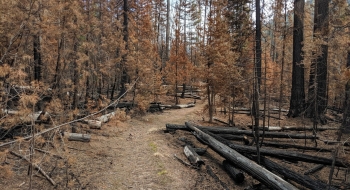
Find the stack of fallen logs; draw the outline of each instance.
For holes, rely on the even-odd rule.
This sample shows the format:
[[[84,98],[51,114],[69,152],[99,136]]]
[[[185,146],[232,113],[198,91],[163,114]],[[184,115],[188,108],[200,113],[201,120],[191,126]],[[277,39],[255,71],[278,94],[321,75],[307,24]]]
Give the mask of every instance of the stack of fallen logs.
[[[281,144],[269,142],[265,142],[260,149],[261,156],[259,162],[256,155],[257,151],[255,146],[248,146],[253,144],[248,140],[247,136],[253,136],[252,130],[242,130],[232,127],[203,127],[186,121],[185,125],[166,124],[166,132],[173,132],[177,130],[182,130],[191,131],[199,141],[207,145],[213,150],[226,159],[223,164],[223,167],[236,182],[242,182],[244,178],[242,171],[256,179],[270,189],[296,189],[298,188],[285,180],[292,181],[304,187],[317,190],[324,189],[337,189],[342,187],[331,186],[321,181],[313,179],[305,174],[300,174],[272,160],[265,156],[286,160],[293,163],[297,163],[298,161],[319,164],[316,170],[322,168],[322,166],[335,164],[334,166],[347,168],[350,164],[346,161],[342,161],[337,159],[334,160],[329,158],[309,155],[302,153],[269,148],[263,147],[268,146],[284,148],[298,148],[306,150],[325,151],[330,152],[331,150],[313,147]],[[261,137],[263,134],[265,138],[284,138],[307,139],[317,139],[318,137],[311,135],[292,134],[283,132],[271,132],[268,131],[259,133]],[[197,149],[190,145],[184,147],[184,153],[192,165],[199,166],[204,163],[203,159],[199,156]],[[236,140],[243,141],[245,145],[236,143],[230,140]]]

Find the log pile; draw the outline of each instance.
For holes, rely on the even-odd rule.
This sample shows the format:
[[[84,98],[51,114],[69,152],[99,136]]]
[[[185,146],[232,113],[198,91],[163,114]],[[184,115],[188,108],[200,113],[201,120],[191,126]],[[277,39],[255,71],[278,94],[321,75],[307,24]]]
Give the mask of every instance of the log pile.
[[[303,162],[318,164],[318,168],[334,165],[341,168],[346,168],[350,166],[349,161],[345,160],[334,159],[317,155],[317,156],[312,155],[295,151],[276,149],[279,148],[287,149],[291,148],[306,151],[329,152],[332,150],[292,144],[282,144],[265,140],[260,149],[260,159],[258,159],[256,147],[247,145],[246,140],[249,144],[249,137],[253,139],[253,132],[250,130],[244,130],[233,127],[206,127],[197,125],[186,121],[185,125],[170,124],[166,124],[166,132],[175,132],[179,130],[189,131],[202,143],[206,144],[214,151],[223,157],[224,161],[221,166],[236,183],[242,183],[245,179],[244,174],[248,174],[270,189],[296,189],[300,188],[317,189],[338,189],[334,186],[330,186],[327,182],[320,181],[310,177],[305,174],[294,171],[288,166],[281,165],[285,161],[294,163]],[[197,167],[203,164],[209,164],[207,159],[202,159],[189,144],[194,144],[186,141],[185,154],[191,165]],[[260,136],[265,135],[265,139],[274,138],[303,139],[307,138],[312,139],[317,139],[317,137],[310,135],[303,135],[284,132],[266,132]],[[296,130],[296,127],[288,127],[283,130]],[[334,129],[325,127],[324,130],[332,130]],[[273,160],[282,160],[281,164]],[[289,183],[293,180],[293,184]]]

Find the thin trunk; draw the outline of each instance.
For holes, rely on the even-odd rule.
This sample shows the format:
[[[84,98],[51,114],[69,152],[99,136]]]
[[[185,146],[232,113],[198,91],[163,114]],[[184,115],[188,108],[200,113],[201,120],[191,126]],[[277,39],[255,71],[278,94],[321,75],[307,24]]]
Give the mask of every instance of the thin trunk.
[[[74,71],[73,82],[74,84],[73,105],[72,109],[76,109],[78,106],[78,96],[79,78],[79,67],[77,63],[78,56],[77,54],[78,48],[78,44],[77,35],[74,31],[74,44],[73,51],[74,55],[73,62]],[[76,25],[76,20],[74,22]]]
[[[169,59],[169,48],[170,32],[170,20],[169,22],[170,16],[170,0],[167,0],[167,16],[166,20],[167,18],[166,25],[166,49],[165,47],[166,54],[166,58],[163,64],[163,68],[165,68],[166,64],[166,60],[167,62]]]
[[[256,29],[255,44],[256,42],[255,51],[256,55],[255,62],[255,66],[254,71],[255,69],[254,96],[253,104],[254,116],[254,123],[255,137],[254,137],[256,145],[257,152],[258,158],[258,162],[260,165],[260,161],[259,140],[259,116],[260,118],[259,109],[259,98],[261,79],[261,32],[260,11],[260,0],[256,0]]]
[[[284,73],[285,51],[286,41],[287,23],[287,3],[285,0],[284,15],[284,23],[283,36],[282,52],[281,68],[281,72],[280,79],[281,79],[280,84],[280,89],[279,106],[279,114],[278,118],[281,119],[281,112],[283,100],[283,89]],[[279,123],[278,121],[279,125],[280,125],[280,120]]]
[[[34,80],[39,81],[41,81],[42,77],[42,72],[41,74],[42,68],[42,64],[40,43],[40,36],[38,35],[34,35],[33,38],[33,46],[34,64]]]

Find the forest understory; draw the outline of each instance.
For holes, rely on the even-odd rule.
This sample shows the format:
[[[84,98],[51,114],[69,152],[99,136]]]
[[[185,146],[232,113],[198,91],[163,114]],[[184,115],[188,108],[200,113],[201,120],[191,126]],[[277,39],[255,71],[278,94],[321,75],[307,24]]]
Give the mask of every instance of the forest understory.
[[[179,109],[167,109],[162,112],[148,113],[142,116],[135,116],[131,117],[120,113],[102,126],[100,129],[91,129],[88,124],[61,127],[60,132],[50,133],[53,137],[51,141],[40,142],[40,138],[36,138],[34,157],[35,163],[54,181],[54,185],[36,169],[33,170],[32,189],[270,189],[246,173],[244,181],[240,183],[235,182],[226,172],[222,165],[224,158],[214,151],[207,145],[200,143],[191,132],[179,130],[167,133],[166,124],[170,123],[182,125],[188,121],[204,126],[222,126],[221,122],[208,123],[208,118],[205,113],[205,101],[197,100],[194,107]],[[0,186],[9,189],[28,189],[30,179],[28,175],[29,169],[29,162],[11,153],[13,152],[22,155],[29,159],[30,151],[30,140],[21,140],[9,147],[0,147],[1,153],[1,169],[2,169]],[[318,138],[315,143],[313,139],[297,139],[265,138],[264,143],[287,144],[319,148],[319,150],[304,150],[293,148],[288,150],[315,156],[330,158],[337,145],[324,143],[324,141],[335,142],[337,135],[337,130],[324,130],[317,133]],[[189,163],[183,151],[184,146],[189,144],[193,146],[206,149],[206,153],[201,156],[205,164],[200,166],[183,164]],[[302,128],[313,124],[309,119],[289,118],[283,112],[281,121],[270,117],[268,126],[294,126]],[[272,158],[270,159],[302,175],[308,170],[318,165],[305,162]],[[348,168],[336,167],[332,182],[335,187],[346,190],[350,186]],[[244,113],[237,112],[234,118],[236,127],[251,131],[248,126],[252,125],[252,117]],[[66,136],[61,137],[58,133],[69,132],[73,129],[77,133],[88,134],[92,136],[89,142],[69,141]],[[331,166],[324,166],[314,173],[306,175],[313,179],[327,183]],[[339,149],[340,155],[338,159],[349,162],[350,147],[341,145]],[[229,117],[218,109],[215,116],[222,121],[226,121]],[[339,123],[329,122],[326,127],[333,128],[339,127]],[[343,135],[341,142],[349,142],[350,135]],[[243,139],[231,141],[244,145]],[[302,189],[304,187],[292,182],[297,187]],[[305,135],[311,135],[312,131],[307,131]],[[191,99],[181,99],[182,103]],[[169,104],[174,101],[167,98]],[[251,142],[253,137],[246,138]],[[302,130],[297,134],[305,134]],[[290,135],[297,131],[290,131]],[[273,149],[267,145],[266,148]]]

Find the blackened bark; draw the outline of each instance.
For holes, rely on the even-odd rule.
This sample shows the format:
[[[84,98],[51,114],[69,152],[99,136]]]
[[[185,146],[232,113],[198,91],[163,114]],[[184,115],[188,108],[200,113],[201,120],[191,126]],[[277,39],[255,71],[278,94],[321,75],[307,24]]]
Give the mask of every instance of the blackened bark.
[[[34,35],[33,38],[33,45],[34,63],[34,80],[40,81],[42,77],[41,71],[42,67],[41,53],[40,50],[40,36],[36,35]]]
[[[304,16],[304,4],[305,4],[304,0],[294,0],[294,18],[293,41],[293,60],[292,83],[291,96],[290,103],[290,107],[288,117],[297,117],[304,111],[305,101],[304,78],[303,52],[302,50],[303,46],[303,30],[304,26],[303,22]]]
[[[79,67],[77,63],[78,55],[77,56],[78,46],[78,42],[77,37],[75,32],[75,40],[73,49],[74,55],[72,56],[74,56],[73,60],[74,74],[73,78],[74,88],[73,98],[72,109],[76,109],[78,106],[78,95],[79,77]],[[76,25],[76,21],[75,19],[75,23]]]
[[[320,50],[318,50],[322,52],[316,52],[315,56],[317,56],[313,61],[311,66],[310,77],[310,81],[309,86],[307,116],[314,118],[315,122],[319,122],[324,125],[326,122],[324,115],[325,110],[326,112],[328,98],[327,95],[327,65],[328,49],[328,45],[321,45]],[[330,0],[316,0],[315,5],[314,30],[314,37],[323,38],[324,41],[327,41],[327,37],[329,32],[328,26],[329,26],[328,20],[329,10],[329,4]]]
[[[167,0],[167,16],[166,31],[166,49],[165,47],[166,55],[166,59],[163,63],[162,68],[165,68],[166,64],[166,61],[170,60],[169,59],[169,44],[170,36],[169,38],[170,34],[170,20],[169,22],[170,16],[170,0]]]
[[[125,43],[125,48],[126,52],[127,53],[122,56],[122,67],[121,84],[121,88],[119,93],[118,98],[122,96],[126,91],[126,87],[125,85],[127,82],[127,78],[126,65],[128,53],[129,48],[128,43],[129,36],[128,27],[128,15],[129,11],[128,0],[124,0],[123,11],[123,30],[124,34],[123,35],[123,39]]]
[[[345,88],[345,99],[344,106],[343,117],[342,128],[341,132],[344,133],[350,133],[350,80],[348,80],[348,81]],[[350,66],[350,51],[348,52],[347,61],[347,67],[349,70]]]

